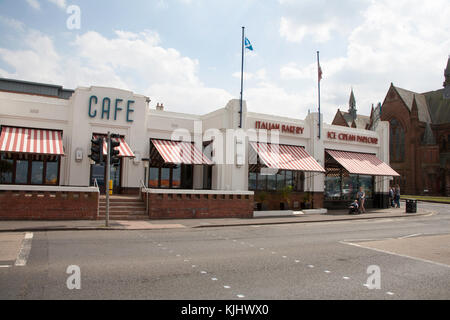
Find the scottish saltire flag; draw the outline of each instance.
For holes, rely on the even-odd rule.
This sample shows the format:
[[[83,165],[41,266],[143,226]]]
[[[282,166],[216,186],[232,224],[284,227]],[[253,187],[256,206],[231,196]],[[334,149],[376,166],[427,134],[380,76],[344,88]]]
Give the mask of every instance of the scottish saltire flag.
[[[249,51],[253,51],[253,48],[249,40],[247,40],[249,39],[245,37],[245,48],[251,50]]]

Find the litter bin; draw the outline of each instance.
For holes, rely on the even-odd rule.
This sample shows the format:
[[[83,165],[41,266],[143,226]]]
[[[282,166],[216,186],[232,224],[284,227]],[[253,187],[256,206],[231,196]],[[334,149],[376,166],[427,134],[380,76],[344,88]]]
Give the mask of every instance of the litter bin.
[[[416,213],[417,211],[417,200],[413,199],[406,199],[406,213]]]

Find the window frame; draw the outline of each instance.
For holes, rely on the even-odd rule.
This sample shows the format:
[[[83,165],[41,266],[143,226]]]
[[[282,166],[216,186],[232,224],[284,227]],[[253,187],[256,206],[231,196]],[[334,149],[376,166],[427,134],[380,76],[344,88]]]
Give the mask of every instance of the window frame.
[[[12,179],[10,183],[1,183],[7,185],[25,185],[48,186],[60,186],[61,157],[60,155],[54,157],[56,157],[58,164],[56,184],[49,184],[45,183],[46,181],[47,165],[48,159],[51,155],[34,154],[16,153],[11,153],[11,160],[13,160],[12,175]],[[27,183],[16,183],[16,179],[17,163],[18,160],[27,161]],[[31,183],[32,177],[31,178],[32,169],[32,165],[33,161],[43,161],[42,179],[42,183]],[[32,159],[35,157],[42,157],[42,160],[38,160]],[[4,155],[8,153],[2,152],[1,155]],[[23,158],[20,157],[23,155]]]
[[[293,192],[304,192],[304,186],[305,178],[304,171],[288,170],[279,170],[276,174],[272,175],[264,175],[259,172],[251,171],[249,169],[248,176],[248,182],[250,181],[250,174],[256,174],[256,188],[251,188],[249,182],[248,185],[248,189],[252,191],[276,192],[280,191],[286,187],[291,186]],[[268,187],[269,181],[268,176],[275,176],[275,189],[269,189]],[[286,172],[292,172],[292,178],[291,183],[289,186],[286,182]],[[283,179],[284,183],[280,189],[278,183],[279,183],[278,178],[281,172]],[[299,185],[296,189],[296,182],[299,174],[300,176],[299,181],[300,181]],[[260,184],[262,180],[264,180],[262,189]],[[259,178],[261,177],[266,177],[263,179]]]

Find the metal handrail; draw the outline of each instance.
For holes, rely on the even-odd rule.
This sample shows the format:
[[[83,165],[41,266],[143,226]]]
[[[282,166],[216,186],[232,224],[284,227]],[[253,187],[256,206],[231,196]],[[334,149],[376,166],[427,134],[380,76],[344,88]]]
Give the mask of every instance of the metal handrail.
[[[96,177],[95,179],[94,177],[94,187],[98,188],[97,189],[97,191],[99,194],[98,196],[100,197],[100,192],[99,187],[97,181]],[[97,218],[99,215],[99,201],[98,199],[97,206]]]
[[[141,199],[142,195],[142,187],[145,191],[146,195],[146,200],[145,202],[146,206],[146,210],[147,214],[149,214],[148,209],[148,193],[149,195],[148,189],[142,179],[140,179],[140,183],[141,185],[139,189],[139,196]]]

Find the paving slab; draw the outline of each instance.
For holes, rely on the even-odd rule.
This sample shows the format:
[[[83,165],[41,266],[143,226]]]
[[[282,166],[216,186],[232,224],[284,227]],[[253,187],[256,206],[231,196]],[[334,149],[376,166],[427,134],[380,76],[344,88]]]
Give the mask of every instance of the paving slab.
[[[282,217],[236,218],[193,219],[171,219],[128,221],[122,220],[110,220],[109,227],[105,227],[105,222],[101,220],[52,221],[0,221],[0,232],[38,231],[79,230],[143,230],[189,228],[220,227],[231,226],[260,225],[323,222],[353,220],[405,217],[411,217],[430,214],[434,213],[430,211],[418,209],[418,213],[405,213],[404,208],[397,209],[393,208],[386,209],[373,209],[363,214],[353,215],[349,215],[347,210],[342,210],[328,211],[327,214],[313,214],[293,215]]]

